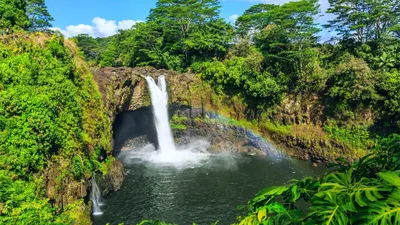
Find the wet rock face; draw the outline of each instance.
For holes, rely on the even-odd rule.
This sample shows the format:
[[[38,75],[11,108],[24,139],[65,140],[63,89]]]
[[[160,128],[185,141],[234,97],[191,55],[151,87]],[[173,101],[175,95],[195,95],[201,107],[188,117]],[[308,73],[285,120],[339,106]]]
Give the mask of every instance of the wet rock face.
[[[117,114],[124,111],[135,110],[150,105],[150,97],[145,80],[140,76],[151,76],[155,79],[162,75],[164,75],[168,84],[168,91],[171,104],[175,103],[183,105],[201,105],[201,97],[197,93],[193,93],[192,87],[201,83],[198,78],[193,74],[180,74],[173,71],[165,70],[160,70],[150,67],[129,68],[123,67],[116,68],[109,67],[105,68],[95,68],[91,70],[99,87],[104,104],[109,114],[109,120],[113,123]]]
[[[241,153],[252,155],[268,155],[273,154],[273,149],[265,146],[261,146],[257,145],[257,143],[250,139],[245,129],[235,126],[226,125],[222,124],[215,124],[202,121],[192,121],[191,124],[187,124],[187,128],[184,130],[174,130],[174,134],[176,143],[183,145],[188,144],[194,140],[199,139],[203,139],[209,141],[211,146],[209,151],[213,153],[217,153],[228,152],[236,154]]]
[[[214,153],[225,152],[250,154],[251,155],[276,155],[281,153],[276,148],[262,138],[254,134],[250,131],[244,128],[237,126],[224,124],[220,122],[212,121],[207,122],[204,116],[208,117],[209,113],[197,108],[192,108],[184,106],[176,106],[170,108],[170,116],[176,115],[184,120],[179,122],[180,129],[173,129],[175,140],[178,146],[183,146],[200,139],[208,141],[210,145],[209,151]],[[114,128],[116,144],[117,148],[114,150],[117,152],[128,150],[138,150],[149,144],[153,144],[157,149],[157,144],[156,135],[154,124],[151,123],[152,117],[152,110],[137,110],[133,111],[124,112],[118,115],[116,125]],[[140,121],[144,121],[149,129],[152,127],[152,132],[146,132],[141,128]],[[137,111],[140,111],[142,114],[135,116]],[[135,123],[137,126],[130,126]],[[174,119],[170,120],[174,123]]]
[[[113,192],[119,191],[122,186],[124,178],[124,174],[122,162],[118,160],[116,160],[111,163],[108,168],[108,173],[104,176],[100,178],[98,182],[102,195],[107,195]]]
[[[53,202],[58,205],[58,209],[63,207],[87,196],[88,194],[90,184],[84,179],[80,180],[77,180],[71,177],[67,177],[60,182],[58,178],[61,176],[61,172],[60,168],[64,166],[62,161],[56,162],[58,161],[50,161],[47,168],[45,172],[46,175],[44,181],[47,197]]]

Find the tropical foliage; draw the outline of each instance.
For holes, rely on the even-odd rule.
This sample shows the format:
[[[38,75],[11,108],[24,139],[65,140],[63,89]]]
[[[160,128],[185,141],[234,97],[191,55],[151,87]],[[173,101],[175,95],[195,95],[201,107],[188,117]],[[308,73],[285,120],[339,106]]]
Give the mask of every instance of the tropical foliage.
[[[216,0],[158,0],[147,20],[108,38],[94,38],[84,34],[73,38],[88,61],[98,66],[146,66],[199,73],[205,83],[210,84],[217,94],[239,101],[247,120],[252,121],[252,126],[263,126],[283,134],[291,132],[293,123],[303,123],[300,119],[289,121],[276,119],[275,115],[291,98],[302,99],[299,109],[309,110],[308,102],[313,101],[318,103],[318,126],[332,138],[349,144],[354,147],[371,149],[371,154],[351,165],[343,160],[327,176],[291,181],[288,185],[265,188],[249,204],[249,213],[238,224],[399,224],[400,218],[399,135],[400,129],[400,6],[398,0],[359,1],[329,0],[330,6],[327,11],[336,17],[323,26],[338,33],[331,42],[321,43],[318,36],[321,26],[315,22],[321,11],[317,0],[300,0],[280,4],[257,4],[246,10],[232,26],[219,17],[220,3]],[[67,182],[86,180],[90,178],[93,171],[106,172],[106,164],[111,161],[110,152],[109,124],[103,113],[100,96],[88,69],[79,57],[79,52],[59,34],[54,35],[18,33],[20,30],[41,31],[49,29],[52,19],[43,0],[0,0],[0,34],[13,33],[0,39],[0,224],[70,224],[84,203],[80,200],[64,206],[55,205],[46,192],[45,187],[49,165],[60,165],[55,183],[57,191]],[[158,221],[145,221],[141,224],[165,224]],[[290,112],[300,118],[303,111]]]
[[[394,135],[383,140],[374,153],[363,158],[354,164],[336,164],[331,172],[321,178],[305,178],[301,180],[292,180],[289,185],[269,187],[259,192],[249,203],[249,215],[241,219],[239,225],[268,224],[333,224],[337,225],[356,224],[398,224],[400,220],[400,174],[398,170],[400,166],[399,158],[400,154],[400,135]],[[308,203],[308,207],[304,207],[304,202]]]
[[[399,131],[399,102],[396,90],[398,86],[400,65],[400,43],[398,35],[399,7],[398,1],[391,0],[378,2],[358,2],[353,4],[345,1],[330,1],[328,12],[338,16],[324,27],[335,30],[338,34],[333,42],[321,44],[318,35],[322,25],[315,21],[322,14],[317,0],[292,1],[281,5],[267,4],[256,4],[245,11],[237,20],[234,27],[218,17],[220,6],[217,1],[192,1],[160,0],[152,10],[146,22],[136,24],[132,29],[120,31],[117,35],[103,39],[80,35],[74,38],[89,61],[102,66],[150,66],[181,71],[191,71],[201,74],[204,81],[210,83],[218,93],[224,94],[236,99],[241,99],[246,107],[245,114],[249,120],[264,120],[276,119],[270,116],[286,97],[310,99],[317,97],[322,108],[322,117],[318,119],[325,125],[329,125],[332,120],[339,128],[348,129],[359,126],[367,127],[370,136],[383,136]],[[363,12],[362,7],[368,8],[368,12]],[[283,123],[288,121],[273,121]]]
[[[103,170],[105,163],[99,161],[101,152],[111,152],[108,120],[102,110],[100,95],[88,70],[72,55],[72,51],[64,45],[64,37],[55,35],[51,36],[43,34],[33,35],[18,33],[24,41],[16,39],[5,39],[0,42],[0,174],[0,224],[69,224],[73,216],[69,216],[69,211],[75,211],[84,203],[79,201],[62,208],[52,204],[47,197],[44,184],[50,179],[48,173],[51,165],[62,165],[58,168],[52,169],[59,170],[55,188],[59,189],[64,182],[84,179],[90,177],[93,171]]]
[[[29,29],[33,31],[41,31],[52,26],[50,22],[54,20],[49,13],[45,4],[44,0],[0,0],[0,30],[5,30],[9,33],[13,30],[24,30]]]

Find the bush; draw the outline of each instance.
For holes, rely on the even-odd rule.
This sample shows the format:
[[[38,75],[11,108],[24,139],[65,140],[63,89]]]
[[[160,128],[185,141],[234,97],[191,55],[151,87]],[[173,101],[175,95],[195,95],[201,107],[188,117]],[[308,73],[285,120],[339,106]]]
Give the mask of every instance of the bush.
[[[42,34],[35,34],[29,35],[22,33],[23,39],[5,39],[0,44],[0,108],[0,223],[19,224],[68,224],[69,218],[58,214],[64,210],[51,205],[46,197],[43,187],[48,174],[46,174],[49,165],[62,165],[62,168],[52,168],[59,172],[56,183],[60,186],[66,178],[70,183],[73,179],[79,180],[90,177],[93,171],[98,170],[102,163],[98,161],[101,151],[110,152],[108,121],[102,108],[100,95],[94,84],[92,76],[79,58],[74,58],[72,53],[76,54],[70,42],[71,50],[64,45],[64,37],[55,35],[49,36]]]

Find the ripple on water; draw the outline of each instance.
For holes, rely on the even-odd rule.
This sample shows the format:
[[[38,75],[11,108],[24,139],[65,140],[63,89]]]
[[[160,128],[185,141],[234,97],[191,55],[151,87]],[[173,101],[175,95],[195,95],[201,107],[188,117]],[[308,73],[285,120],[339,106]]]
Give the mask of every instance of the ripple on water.
[[[279,160],[266,157],[251,156],[209,155],[198,164],[194,165],[183,164],[186,166],[178,167],[167,164],[158,164],[140,157],[130,158],[125,166],[127,171],[123,187],[120,191],[108,196],[105,200],[105,204],[102,208],[104,215],[94,216],[94,225],[110,223],[111,225],[123,222],[127,224],[135,224],[145,219],[159,219],[180,224],[192,224],[192,222],[202,225],[220,220],[220,224],[230,224],[236,221],[236,216],[242,213],[236,210],[236,206],[246,204],[257,192],[267,186],[283,184],[291,179],[298,179],[306,176],[323,174],[324,169],[312,167],[309,163],[285,158]]]

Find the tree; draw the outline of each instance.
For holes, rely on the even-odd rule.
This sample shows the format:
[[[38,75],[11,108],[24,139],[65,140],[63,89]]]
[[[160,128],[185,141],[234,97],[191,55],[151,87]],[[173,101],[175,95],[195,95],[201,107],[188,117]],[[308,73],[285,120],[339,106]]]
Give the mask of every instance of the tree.
[[[107,46],[107,48],[102,53],[99,58],[99,62],[100,66],[104,67],[107,66],[121,66],[116,63],[119,55],[118,43],[114,37],[109,43]]]
[[[295,1],[286,3],[279,7],[274,8],[272,11],[272,17],[278,27],[281,27],[285,31],[290,42],[294,45],[293,49],[303,50],[301,49],[311,46],[311,44],[316,43],[317,39],[316,35],[320,30],[315,22],[315,18],[319,13],[319,5],[317,0],[302,0],[300,1]]]
[[[156,23],[150,21],[146,23],[137,23],[134,28],[133,35],[132,37],[134,46],[133,45],[134,52],[133,61],[133,65],[138,66],[153,66],[157,68],[167,68],[166,61],[164,58],[165,55],[162,49],[164,41],[163,33],[162,28]],[[179,66],[180,68],[180,64],[178,61]]]
[[[0,29],[24,29],[28,28],[31,24],[26,13],[26,5],[27,5],[25,0],[0,0]]]
[[[382,101],[381,105],[382,109],[381,111],[385,116],[385,122],[389,123],[392,127],[394,125],[400,128],[400,91],[399,93],[400,87],[400,72],[395,70],[392,72],[383,72],[380,78],[380,81],[378,85],[378,89],[380,93],[384,98],[380,101]]]
[[[264,53],[266,69],[276,77],[279,77],[279,81],[291,90],[302,91],[321,89],[322,78],[320,75],[321,70],[318,64],[318,54],[310,48],[317,42],[318,38],[316,35],[320,30],[315,22],[315,18],[319,15],[319,3],[315,0],[302,0],[300,1],[286,3],[282,5],[264,4],[259,4],[252,7],[245,11],[243,15],[239,17],[236,24],[240,33],[243,35],[250,34],[254,44]]]
[[[215,60],[209,62],[205,62],[202,66],[204,68],[201,74],[203,79],[210,81],[214,88],[219,92],[229,93],[230,95],[243,97],[249,106],[248,110],[248,115],[254,119],[259,118],[262,112],[269,107],[275,106],[280,103],[283,97],[283,87],[279,85],[274,77],[267,71],[263,71],[262,64],[264,60],[262,54],[253,47],[248,54],[244,57],[233,56],[222,62]]]
[[[377,82],[376,80],[376,76],[365,61],[348,54],[345,54],[342,59],[340,64],[336,66],[335,71],[327,82],[328,89],[327,94],[329,97],[329,101],[334,104],[328,104],[334,108],[331,111],[338,116],[345,117],[346,113],[350,113],[350,117],[357,110],[365,108],[371,108],[379,98],[375,88]]]
[[[233,34],[233,27],[225,22],[221,19],[217,19],[219,20],[212,21],[203,25],[198,25],[194,31],[188,35],[188,37],[184,40],[183,45],[184,50],[188,52],[188,55],[192,56],[192,61],[202,60],[204,61],[211,58],[216,57],[222,58],[228,50],[229,44],[231,42]]]
[[[278,5],[270,4],[258,4],[251,7],[244,12],[236,21],[236,27],[238,28],[238,32],[243,36],[244,35],[248,35],[255,31],[258,32],[260,31],[269,25],[273,24],[273,22],[270,13],[274,8],[279,7]]]
[[[354,38],[356,41],[364,43],[372,39],[378,39],[382,37],[382,35],[388,32],[396,32],[391,29],[398,24],[400,15],[400,1],[396,0],[329,0],[330,6],[326,12],[336,15],[336,18],[324,26],[333,30],[334,30],[345,39],[350,38]]]
[[[150,10],[150,14],[148,18],[149,21],[155,21],[166,26],[178,33],[180,38],[186,38],[191,31],[195,25],[204,24],[218,18],[220,5],[218,0],[159,0],[156,4],[156,8]]]
[[[206,28],[207,24],[209,24],[218,19],[220,5],[218,0],[159,0],[156,5],[157,8],[151,9],[148,19],[149,22],[153,22],[161,28],[162,36],[162,48],[163,52],[169,55],[180,55],[183,66],[184,67],[190,66],[192,56],[189,51],[188,44],[184,44],[193,32],[202,30],[208,32]]]
[[[48,11],[44,0],[26,0],[27,4],[27,9],[26,9],[28,17],[31,22],[30,30],[42,31],[52,26],[50,22],[54,20],[53,18]]]
[[[240,32],[254,34],[256,42],[263,43],[266,41],[275,46],[284,43],[283,45],[290,44],[290,48],[293,50],[300,50],[309,46],[317,41],[316,35],[320,30],[315,22],[315,18],[319,13],[319,5],[317,0],[302,0],[293,2],[286,3],[280,6],[271,4],[258,4],[245,11],[243,15],[239,17],[236,24]],[[264,46],[268,48],[273,46]]]
[[[78,46],[83,52],[87,60],[90,61],[96,60],[98,58],[99,54],[98,42],[92,37],[87,34],[79,34],[79,35],[73,38],[76,42]]]

